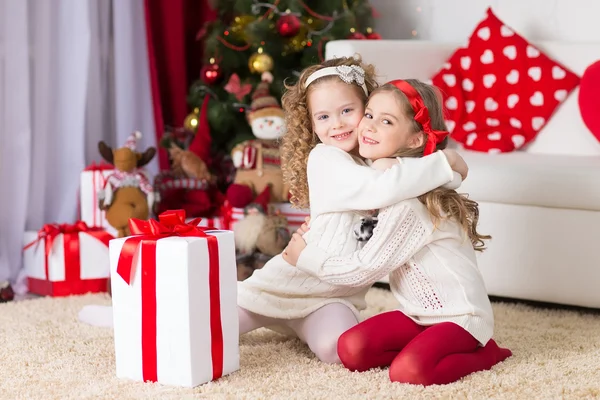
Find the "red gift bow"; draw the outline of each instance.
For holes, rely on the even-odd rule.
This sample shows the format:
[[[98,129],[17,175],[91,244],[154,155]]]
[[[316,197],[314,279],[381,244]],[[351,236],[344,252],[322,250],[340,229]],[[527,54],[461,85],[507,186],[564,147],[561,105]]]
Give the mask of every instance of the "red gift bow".
[[[92,162],[91,164],[84,169],[84,171],[98,171],[111,170],[115,168],[112,164],[109,164],[105,162],[95,163],[97,162]]]
[[[97,220],[98,211],[100,211],[100,216],[103,212],[99,210],[98,200],[96,187],[104,188],[106,181],[103,176],[102,171],[113,170],[115,167],[112,165],[105,162],[98,163],[94,162],[86,167],[83,171],[89,171],[93,172],[92,177],[92,185],[94,189],[92,196],[93,208],[93,218],[92,222],[94,226],[100,225],[102,219],[101,215]],[[100,185],[97,185],[96,178],[97,180],[97,173],[100,177],[99,181]]]
[[[219,260],[218,242],[216,237],[205,232],[211,228],[197,227],[202,218],[196,218],[186,224],[184,210],[169,210],[159,214],[159,221],[151,219],[147,221],[131,218],[129,224],[131,235],[138,235],[128,238],[124,243],[119,258],[116,272],[127,284],[131,285],[132,278],[133,262],[137,249],[141,244],[141,254],[143,262],[141,275],[142,317],[142,353],[143,377],[144,381],[157,382],[157,321],[156,276],[156,242],[160,239],[173,236],[188,237],[203,237],[207,239],[209,256],[209,280],[211,351],[212,358],[213,380],[217,379],[223,375],[223,336],[221,318],[220,293]]]
[[[60,234],[64,235],[63,239],[65,268],[65,281],[75,287],[82,287],[80,249],[79,233],[84,232],[94,237],[107,246],[110,240],[114,238],[111,234],[98,227],[89,227],[84,221],[78,221],[74,224],[46,224],[39,230],[37,238],[22,249],[25,250],[37,244],[43,239],[45,243],[45,275],[47,280],[49,280],[49,263],[48,259],[52,249],[54,241]],[[100,280],[88,280],[93,284],[87,288],[99,288],[106,287],[106,279]],[[60,293],[64,295],[68,293]]]
[[[427,141],[425,146],[423,155],[425,156],[435,152],[438,144],[442,142],[450,133],[447,131],[440,131],[436,130],[431,127],[431,120],[428,109],[425,104],[423,99],[417,90],[407,82],[403,80],[394,80],[388,83],[393,85],[406,95],[415,114],[414,119],[422,125],[423,131],[427,136]]]

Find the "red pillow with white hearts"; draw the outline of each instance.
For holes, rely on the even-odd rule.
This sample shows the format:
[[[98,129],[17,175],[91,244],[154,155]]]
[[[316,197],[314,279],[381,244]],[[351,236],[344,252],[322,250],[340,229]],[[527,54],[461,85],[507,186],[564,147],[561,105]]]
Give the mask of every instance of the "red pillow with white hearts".
[[[466,47],[457,49],[444,66],[432,79],[434,85],[440,88],[444,95],[447,125],[453,139],[463,144],[466,149],[493,153],[513,151],[533,140],[559,106],[579,83],[580,78],[562,65],[551,59],[495,16],[490,7],[485,19],[481,21],[472,34]]]

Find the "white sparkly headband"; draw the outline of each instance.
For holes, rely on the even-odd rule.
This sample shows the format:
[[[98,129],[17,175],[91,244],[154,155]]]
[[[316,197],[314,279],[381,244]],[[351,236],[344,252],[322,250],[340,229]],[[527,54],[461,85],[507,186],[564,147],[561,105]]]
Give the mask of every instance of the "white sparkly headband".
[[[323,77],[328,76],[336,75],[344,82],[348,84],[355,83],[361,87],[364,91],[366,96],[368,96],[368,90],[365,84],[365,71],[360,66],[354,65],[350,66],[346,65],[331,67],[326,67],[318,70],[309,76],[305,83],[305,88],[308,88],[309,85],[316,80]]]

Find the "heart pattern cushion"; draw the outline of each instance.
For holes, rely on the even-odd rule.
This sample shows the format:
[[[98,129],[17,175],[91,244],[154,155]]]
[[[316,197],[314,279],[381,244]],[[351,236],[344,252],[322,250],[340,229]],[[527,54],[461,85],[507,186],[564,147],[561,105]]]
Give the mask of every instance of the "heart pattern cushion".
[[[509,152],[520,148],[533,140],[559,106],[579,83],[580,78],[567,68],[549,57],[504,23],[489,8],[485,19],[479,23],[471,35],[467,45],[456,50],[443,67],[432,79],[433,84],[441,89],[444,96],[447,125],[453,139],[463,144],[466,149],[492,153]]]

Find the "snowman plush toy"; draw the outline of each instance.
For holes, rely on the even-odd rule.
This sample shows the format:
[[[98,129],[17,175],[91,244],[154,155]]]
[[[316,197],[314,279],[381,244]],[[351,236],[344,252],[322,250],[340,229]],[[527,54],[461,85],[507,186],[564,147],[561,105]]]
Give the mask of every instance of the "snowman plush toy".
[[[273,78],[271,74],[267,72],[262,75],[262,80],[253,91],[251,107],[246,117],[252,129],[255,139],[244,141],[235,146],[231,154],[233,163],[237,170],[233,183],[229,187],[226,194],[227,199],[232,207],[244,208],[254,202],[257,196],[266,190],[270,191],[270,201],[275,203],[288,201],[288,187],[283,182],[283,175],[281,169],[279,146],[278,140],[284,133],[286,128],[283,110],[274,96],[270,94],[269,87]]]

